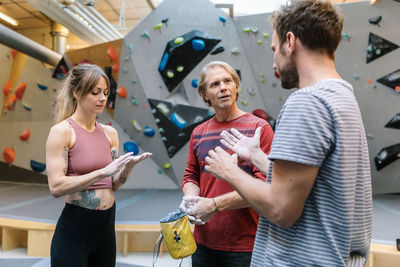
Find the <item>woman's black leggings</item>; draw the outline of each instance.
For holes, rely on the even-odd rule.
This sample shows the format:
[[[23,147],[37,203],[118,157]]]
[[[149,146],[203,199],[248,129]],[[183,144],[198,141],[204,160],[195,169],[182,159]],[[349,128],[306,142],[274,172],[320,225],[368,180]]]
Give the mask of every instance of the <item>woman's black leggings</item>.
[[[66,203],[61,215],[57,223],[51,246],[51,267],[111,267],[115,266],[116,254],[115,225],[115,203],[110,209],[104,210],[93,210]]]

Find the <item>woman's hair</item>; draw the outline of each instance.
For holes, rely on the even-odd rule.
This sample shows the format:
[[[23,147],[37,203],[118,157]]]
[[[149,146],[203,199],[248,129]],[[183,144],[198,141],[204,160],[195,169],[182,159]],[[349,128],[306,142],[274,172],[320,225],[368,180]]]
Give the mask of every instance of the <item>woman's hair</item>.
[[[57,106],[55,119],[56,123],[58,123],[71,116],[75,111],[77,107],[77,101],[75,97],[74,98],[74,93],[83,96],[87,95],[97,84],[102,77],[106,80],[108,87],[110,86],[109,80],[108,78],[101,68],[96,65],[90,64],[82,64],[74,67],[70,70],[64,79],[63,85],[61,90],[58,95],[57,100]]]
[[[199,94],[208,105],[209,106],[211,106],[211,102],[204,99],[203,95],[207,89],[207,75],[210,70],[216,67],[222,67],[232,78],[237,87],[237,91],[236,100],[237,100],[239,96],[240,80],[239,76],[236,70],[228,64],[224,62],[220,61],[213,61],[209,63],[202,69],[201,73],[198,88],[198,92]]]

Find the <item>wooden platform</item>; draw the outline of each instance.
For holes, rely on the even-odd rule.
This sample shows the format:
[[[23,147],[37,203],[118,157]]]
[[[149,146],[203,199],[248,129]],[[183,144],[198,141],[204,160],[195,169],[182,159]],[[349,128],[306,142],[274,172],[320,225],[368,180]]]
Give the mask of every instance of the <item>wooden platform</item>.
[[[63,198],[55,199],[49,195],[48,187],[43,185],[21,184],[16,184],[0,182],[0,239],[2,250],[6,251],[21,247],[27,248],[27,256],[49,257],[51,240],[53,236],[56,223],[65,203]],[[122,252],[125,257],[131,252],[151,252],[160,232],[159,220],[178,208],[182,195],[179,190],[120,190],[115,193],[116,205],[116,233],[117,251]],[[372,239],[372,243],[367,267],[400,267],[400,252],[396,250],[395,239],[400,237],[400,212],[398,208],[400,204],[400,195],[374,196],[374,205]],[[164,244],[161,251],[167,251]]]

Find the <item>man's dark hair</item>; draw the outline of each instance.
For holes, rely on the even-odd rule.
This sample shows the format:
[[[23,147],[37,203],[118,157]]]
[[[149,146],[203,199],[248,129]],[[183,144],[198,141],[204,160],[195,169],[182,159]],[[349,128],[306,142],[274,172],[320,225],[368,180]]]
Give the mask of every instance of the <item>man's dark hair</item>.
[[[286,42],[286,34],[291,31],[296,37],[300,39],[301,43],[309,49],[326,53],[332,58],[334,58],[334,53],[341,39],[341,35],[343,23],[343,17],[332,5],[328,0],[292,0],[290,3],[283,6],[272,14],[269,20],[279,39],[280,45]]]

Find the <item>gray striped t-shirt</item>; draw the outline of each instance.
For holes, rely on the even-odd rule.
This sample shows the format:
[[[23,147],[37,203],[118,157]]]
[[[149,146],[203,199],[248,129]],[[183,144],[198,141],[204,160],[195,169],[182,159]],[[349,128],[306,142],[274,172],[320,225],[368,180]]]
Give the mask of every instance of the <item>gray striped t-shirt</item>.
[[[263,217],[260,218],[253,254],[251,266],[289,266],[293,267],[328,266],[348,266],[350,257],[365,260],[368,256],[371,236],[372,218],[372,199],[370,165],[368,149],[365,132],[359,108],[355,98],[352,86],[344,80],[330,79],[321,81],[310,87],[303,88],[295,92],[288,98],[279,115],[270,155],[270,160],[279,159],[319,167],[319,171],[312,189],[306,201],[303,213],[296,223],[287,229],[280,228]],[[271,168],[266,179],[271,183]]]

